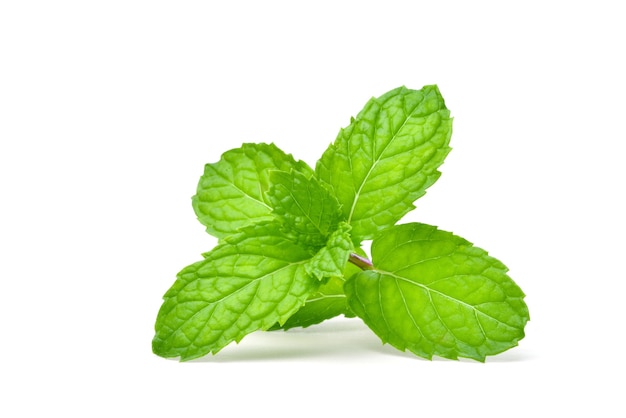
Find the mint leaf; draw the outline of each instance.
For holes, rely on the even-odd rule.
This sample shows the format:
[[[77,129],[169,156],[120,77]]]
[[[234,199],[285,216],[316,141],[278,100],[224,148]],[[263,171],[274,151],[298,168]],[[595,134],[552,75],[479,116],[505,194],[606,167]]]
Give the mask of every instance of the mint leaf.
[[[271,220],[272,207],[265,194],[270,188],[269,174],[271,170],[295,171],[311,177],[313,170],[301,161],[296,162],[291,155],[287,155],[273,144],[243,144],[241,148],[233,149],[225,152],[217,163],[207,164],[198,184],[196,195],[192,199],[192,204],[199,221],[206,226],[207,232],[217,237],[222,238],[235,233],[241,228],[256,222]]]
[[[437,170],[450,150],[448,145],[451,134],[452,120],[437,86],[426,86],[420,90],[410,90],[404,87],[393,90],[378,98],[372,98],[349,126],[341,130],[336,140],[326,151],[316,165],[316,173],[319,179],[330,186],[342,206],[343,216],[353,228],[352,233],[354,241],[358,244],[362,239],[370,239],[380,231],[395,224],[401,217],[414,208],[413,202],[425,193],[426,188],[433,184],[440,174]]]
[[[343,288],[345,281],[344,277],[350,277],[362,270],[349,262],[345,267],[342,275],[332,277],[307,299],[304,306],[288,319],[282,327],[277,325],[272,329],[277,329],[281,328],[285,330],[297,327],[306,327],[320,323],[324,321],[340,315],[347,317],[353,317],[355,316],[348,306],[345,294]],[[365,255],[361,250],[355,251],[360,254]]]
[[[268,193],[268,199],[273,209],[273,214],[279,218],[285,225],[288,231],[301,243],[318,248],[325,245],[330,233],[336,229],[341,215],[340,207],[335,197],[313,177],[296,171],[287,172],[281,171],[272,171],[270,175],[270,181],[272,185]]]
[[[354,250],[349,233],[351,227],[344,222],[340,222],[337,230],[332,233],[325,246],[320,249],[305,265],[305,270],[309,275],[318,279],[323,283],[317,291],[308,298],[304,306],[288,319],[284,326],[276,325],[272,329],[282,328],[286,330],[295,327],[306,327],[326,320],[341,314],[348,316],[353,316],[347,307],[345,295],[343,291],[344,276],[353,274],[361,270],[348,263],[349,254]]]
[[[350,308],[384,341],[403,351],[407,349],[420,356],[430,359],[434,355],[452,359],[463,357],[484,361],[485,356],[497,354],[514,346],[524,337],[524,328],[529,316],[523,292],[506,274],[507,268],[500,262],[462,238],[428,225],[414,223],[394,227],[382,233],[373,241],[372,250],[374,269],[358,273],[347,281],[344,287]]]
[[[351,228],[347,223],[342,222],[336,231],[332,233],[326,245],[320,249],[305,267],[307,273],[321,280],[334,277],[342,277],[347,262],[350,254],[353,249],[351,238],[349,233]]]
[[[163,304],[158,314],[155,328],[156,334],[153,341],[153,352],[164,357],[179,357],[184,360],[200,357],[209,353],[216,353],[231,342],[238,342],[246,335],[254,331],[268,329],[277,322],[282,324],[301,307],[309,295],[319,287],[320,282],[307,274],[303,266],[311,257],[310,253],[286,238],[277,223],[262,223],[247,228],[240,234],[229,237],[206,256],[205,260],[192,264],[181,271],[175,283],[165,295]]]
[[[298,327],[305,328],[343,314],[348,317],[353,317],[354,315],[348,308],[345,295],[343,291],[343,285],[344,281],[342,277],[333,277],[325,284],[320,287],[317,292],[313,293],[302,307],[285,322],[283,326],[277,325],[272,329],[281,329],[286,330]]]

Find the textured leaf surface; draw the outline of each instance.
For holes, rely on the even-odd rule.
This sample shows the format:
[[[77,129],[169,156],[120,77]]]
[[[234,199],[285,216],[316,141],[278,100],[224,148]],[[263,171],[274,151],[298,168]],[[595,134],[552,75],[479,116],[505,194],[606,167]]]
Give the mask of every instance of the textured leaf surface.
[[[273,144],[243,144],[242,147],[225,152],[217,163],[205,165],[204,173],[198,184],[196,195],[192,199],[193,208],[200,222],[205,225],[209,233],[219,238],[233,234],[243,227],[253,223],[272,219],[270,214],[272,210],[271,204],[265,195],[271,185],[269,177],[271,170],[296,171],[311,176],[313,172],[303,161],[296,162],[291,155],[286,154]]]
[[[306,327],[317,324],[342,314],[349,316],[355,316],[348,313],[349,312],[346,301],[346,297],[343,291],[343,278],[336,277],[331,279],[325,284],[320,287],[306,302],[304,306],[288,319],[283,326],[277,326],[273,329],[281,328],[285,330],[297,327]]]
[[[245,228],[244,233],[229,238],[206,255],[206,259],[187,267],[180,272],[176,281],[166,294],[155,325],[156,334],[153,340],[153,352],[164,357],[179,357],[186,360],[217,352],[233,341],[238,342],[246,335],[257,330],[265,330],[277,323],[283,323],[302,306],[311,293],[316,291],[320,283],[305,272],[304,265],[311,257],[310,253],[283,236],[278,225],[268,223]]]
[[[507,268],[500,262],[462,238],[428,225],[420,224],[406,224],[389,229],[374,240],[372,247],[374,270],[360,272],[347,281],[344,287],[350,308],[384,341],[403,351],[407,349],[430,360],[433,355],[454,359],[464,357],[484,361],[485,356],[499,353],[517,345],[518,341],[524,337],[524,328],[529,316],[523,292],[506,274]]]
[[[314,247],[325,246],[330,234],[336,229],[341,216],[341,212],[338,201],[315,178],[296,171],[287,172],[281,171],[273,171],[270,175],[271,187],[268,194],[268,198],[274,210],[273,214],[281,219],[291,234],[301,243]]]
[[[313,276],[321,280],[331,277],[342,277],[343,273],[350,254],[353,249],[351,238],[349,233],[351,228],[347,223],[343,222],[339,224],[337,230],[332,233],[325,246],[320,249],[305,267],[306,271]]]
[[[353,228],[352,233],[356,244],[363,239],[370,239],[380,231],[395,224],[403,215],[414,208],[413,202],[425,193],[426,188],[433,184],[440,174],[437,170],[450,150],[448,146],[452,128],[452,120],[437,86],[426,86],[421,90],[410,90],[404,87],[393,90],[378,98],[371,99],[348,127],[341,130],[336,140],[327,150],[317,164],[316,169],[317,176],[323,182],[330,185],[342,207],[343,214]]]
[[[276,325],[274,329],[281,328],[285,330],[297,327],[306,327],[317,324],[340,315],[348,317],[355,317],[354,313],[349,309],[343,287],[346,278],[363,271],[351,263],[345,265],[343,275],[330,278],[328,282],[319,287],[319,289],[308,298],[304,306],[288,319],[282,327]],[[365,255],[362,251],[356,250],[357,253]]]

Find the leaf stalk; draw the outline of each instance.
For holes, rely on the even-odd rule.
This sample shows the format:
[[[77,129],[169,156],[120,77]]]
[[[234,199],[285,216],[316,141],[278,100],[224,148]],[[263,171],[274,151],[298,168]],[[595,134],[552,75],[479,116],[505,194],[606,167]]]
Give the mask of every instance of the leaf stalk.
[[[372,262],[368,259],[357,254],[353,253],[351,253],[348,261],[363,270],[373,270],[374,268]]]

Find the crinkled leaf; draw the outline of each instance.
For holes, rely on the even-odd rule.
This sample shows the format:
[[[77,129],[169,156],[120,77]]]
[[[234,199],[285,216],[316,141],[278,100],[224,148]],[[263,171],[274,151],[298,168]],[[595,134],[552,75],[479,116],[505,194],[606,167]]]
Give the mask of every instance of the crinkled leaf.
[[[155,326],[156,334],[153,340],[153,352],[164,357],[178,357],[187,360],[203,356],[210,352],[214,354],[233,341],[238,342],[246,335],[257,330],[265,330],[277,323],[282,324],[303,305],[305,301],[319,286],[320,282],[306,273],[304,265],[311,257],[310,253],[286,238],[280,231],[280,225],[265,223],[246,228],[243,233],[230,237],[205,256],[205,260],[188,266],[179,273],[176,282],[165,295]]]
[[[281,329],[286,330],[297,327],[306,327],[317,324],[342,314],[349,317],[354,316],[348,308],[346,301],[346,297],[343,291],[343,278],[336,277],[331,279],[325,284],[320,287],[318,291],[311,295],[304,305],[281,326],[277,324],[273,329]]]
[[[341,130],[336,140],[326,151],[317,163],[316,172],[319,179],[330,186],[342,207],[343,214],[353,228],[352,234],[356,244],[365,239],[370,239],[380,231],[395,224],[401,217],[414,208],[413,202],[425,193],[426,188],[433,184],[440,174],[437,170],[450,150],[448,146],[452,128],[452,120],[437,86],[426,86],[420,90],[411,90],[404,87],[395,89],[378,98],[372,98],[349,126]]]
[[[268,199],[274,209],[273,214],[279,218],[285,225],[288,232],[301,243],[314,247],[320,247],[325,245],[330,235],[337,227],[341,214],[339,204],[334,196],[313,177],[296,171],[287,172],[281,171],[272,171],[270,175],[271,187],[268,193]]]
[[[288,319],[282,327],[279,325],[274,326],[273,329],[282,329],[286,330],[297,327],[306,327],[320,323],[324,321],[340,315],[347,317],[353,317],[355,316],[348,306],[343,288],[345,281],[344,277],[349,277],[363,270],[350,263],[347,263],[342,276],[338,276],[332,277],[307,299],[304,305],[293,315]],[[362,250],[358,249],[354,252],[365,255]]]
[[[312,175],[312,169],[301,161],[295,161],[291,155],[286,154],[274,145],[275,144],[243,144],[242,147],[226,151],[217,163],[206,164],[203,175],[199,181],[196,194],[192,199],[193,208],[200,222],[205,225],[209,233],[219,238],[223,238],[236,232],[242,227],[258,222],[272,219],[271,213],[272,208],[266,194],[271,185],[269,174],[271,170],[296,171],[308,176]]]
[[[373,241],[372,250],[374,270],[360,272],[347,281],[344,287],[350,308],[384,341],[403,351],[407,349],[430,360],[434,355],[453,359],[464,357],[484,361],[486,355],[494,355],[515,346],[524,336],[524,328],[529,316],[523,293],[507,274],[507,268],[500,262],[462,238],[428,225],[414,223],[398,226],[385,231]]]
[[[351,238],[349,233],[351,228],[347,223],[343,222],[339,224],[337,230],[331,234],[325,246],[320,249],[305,267],[306,271],[311,275],[321,280],[331,277],[342,277],[347,262],[350,254],[353,249]]]

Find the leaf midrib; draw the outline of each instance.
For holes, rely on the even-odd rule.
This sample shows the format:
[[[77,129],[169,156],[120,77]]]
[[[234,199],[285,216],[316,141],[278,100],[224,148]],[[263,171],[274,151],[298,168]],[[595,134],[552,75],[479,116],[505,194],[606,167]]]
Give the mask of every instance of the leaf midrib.
[[[413,281],[406,278],[390,272],[378,269],[374,270],[383,276],[386,275],[390,276],[397,280],[400,280],[405,282],[419,287],[425,290],[430,293],[434,293],[439,295],[446,299],[460,304],[469,308],[475,312],[485,316],[494,320],[500,324],[512,329],[518,330],[519,328],[512,325],[506,323],[484,312],[472,305],[459,299],[457,299],[440,291],[433,289],[428,286],[424,284]],[[431,303],[434,308],[434,303],[431,298]]]
[[[236,185],[234,181],[233,181],[227,177],[221,172],[216,170],[215,173],[220,177],[227,182],[228,185],[236,190],[241,193],[242,197],[246,198],[252,201],[265,207],[271,212],[272,208],[263,201],[258,199]],[[262,188],[259,183],[259,192],[262,197]]]
[[[415,107],[405,119],[401,126],[394,134],[387,144],[383,148],[370,168],[361,183],[359,188],[356,192],[350,211],[348,218],[348,223],[350,224],[358,201],[361,193],[370,176],[380,161],[381,161],[384,154],[387,149],[395,140],[399,133],[400,133],[419,105],[418,103]],[[376,137],[372,141],[374,149],[374,154],[376,154],[375,145],[376,147]],[[380,112],[379,112],[376,119],[380,116]],[[381,106],[381,111],[384,104],[384,102]],[[375,127],[378,125],[376,123]]]
[[[320,213],[320,220],[317,224],[310,215],[310,211],[305,210],[305,208],[301,205],[299,200],[297,199],[292,190],[288,189],[288,192],[292,199],[295,203],[299,209],[306,217],[310,222],[310,224],[314,226],[322,237],[326,238],[326,234],[322,231],[321,226],[321,221],[323,213],[323,207]],[[307,194],[311,197],[310,191],[307,187]]]
[[[276,270],[267,273],[262,276],[253,279],[233,292],[223,296],[219,299],[213,301],[199,300],[188,300],[180,302],[179,301],[171,308],[174,309],[177,305],[181,305],[185,303],[196,302],[203,302],[207,304],[199,309],[190,317],[186,320],[182,321],[181,324],[170,332],[168,338],[174,336],[174,334],[178,333],[183,326],[191,321],[200,313],[204,311],[208,308],[212,307],[236,294],[252,285],[257,283],[272,274],[275,274],[290,267],[306,263],[309,260],[304,260],[294,263],[290,263]],[[194,279],[188,283],[179,291],[175,297],[177,298],[180,293],[188,286],[195,281]],[[206,321],[207,323],[212,316],[212,312]],[[170,310],[164,315],[166,316],[170,314],[171,310]],[[296,278],[291,278],[292,285]],[[244,311],[249,307],[249,302]],[[194,340],[198,337],[196,336]]]

